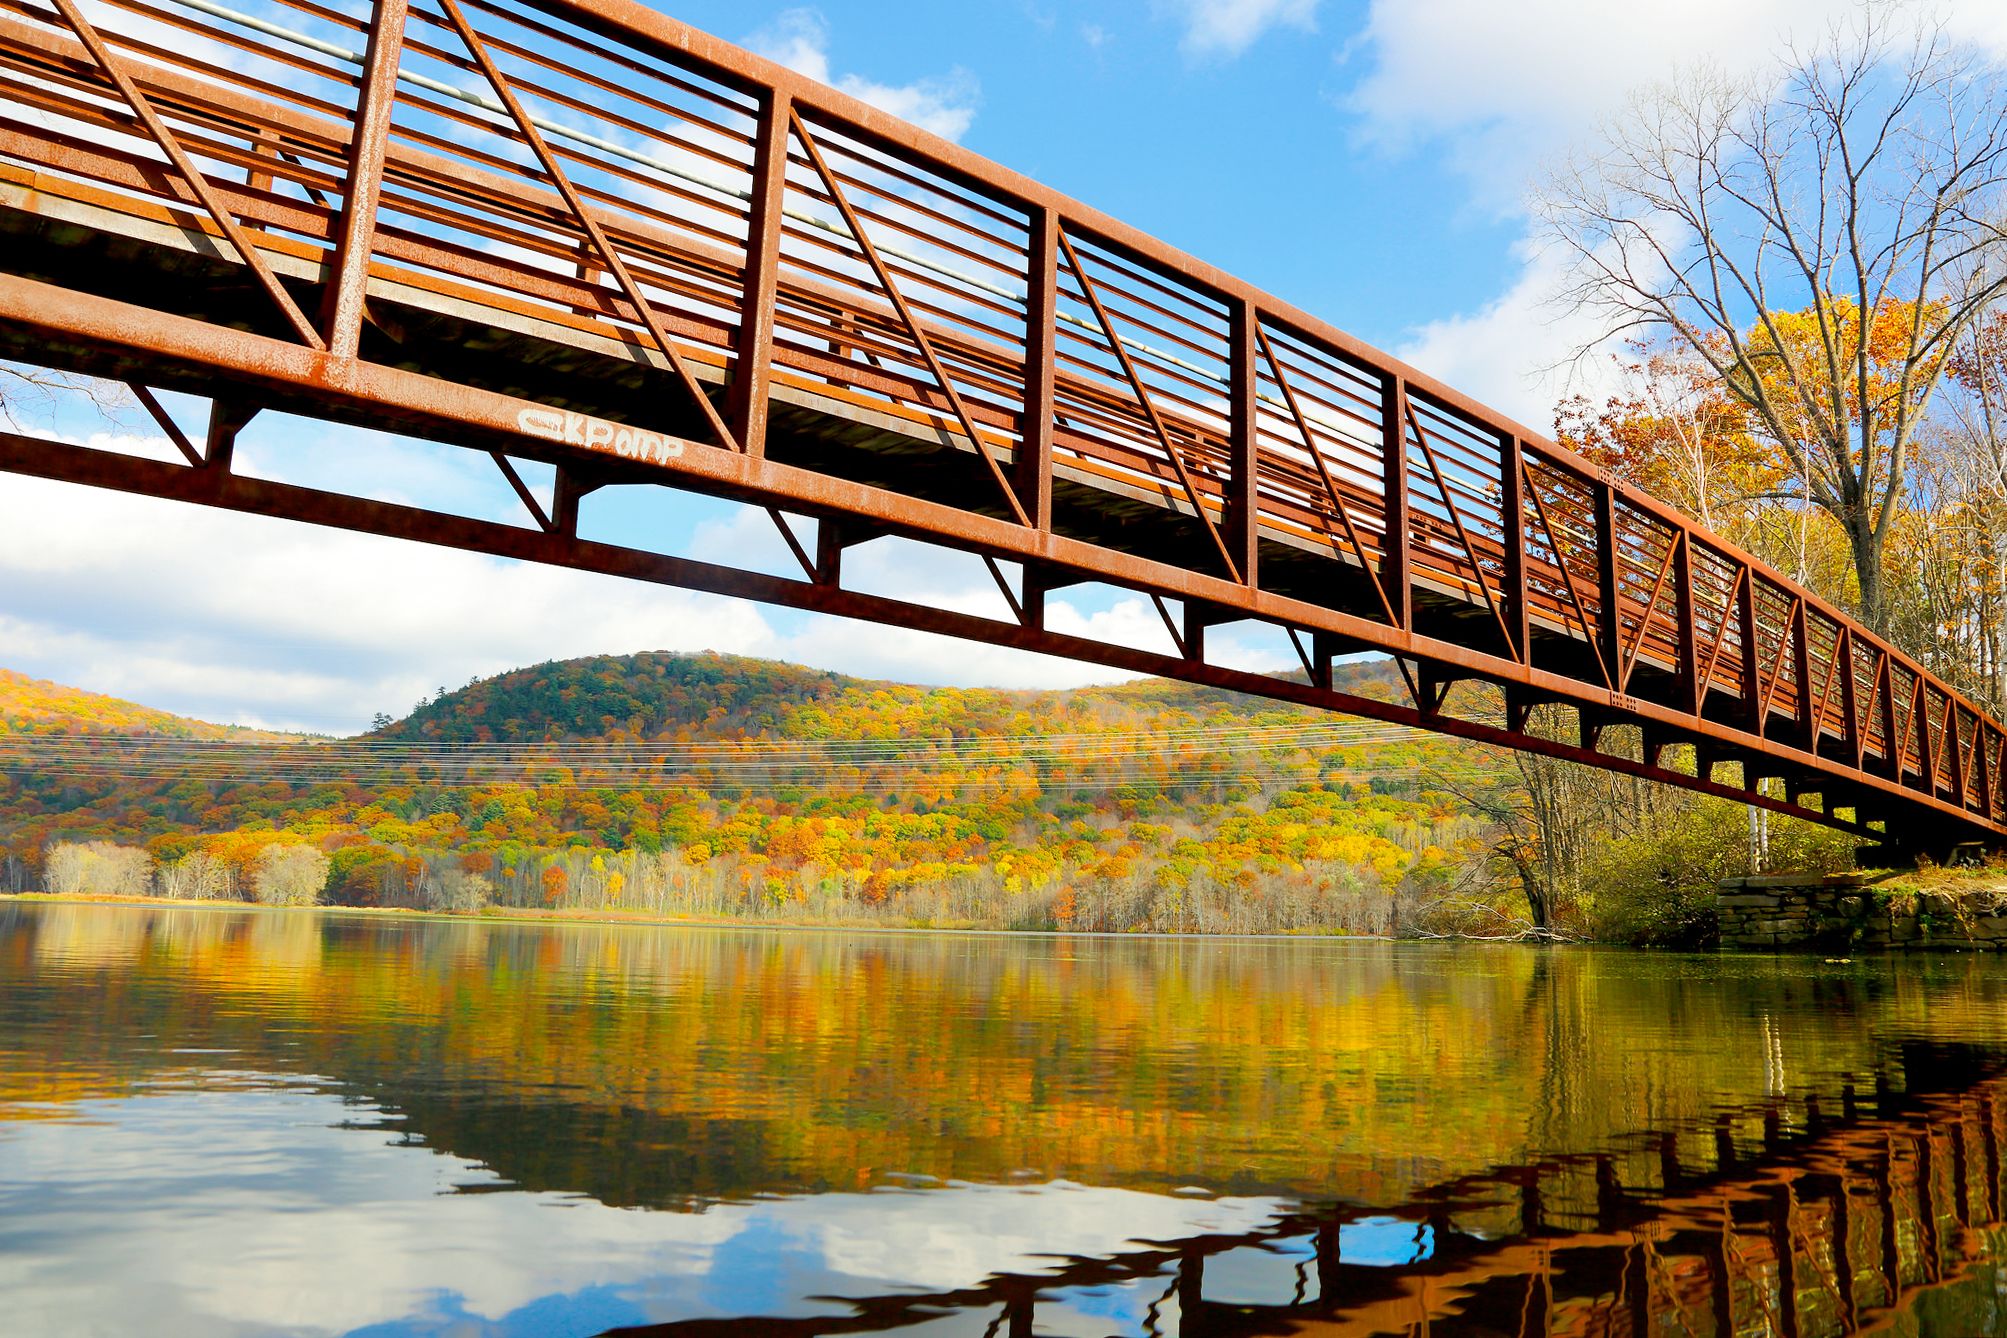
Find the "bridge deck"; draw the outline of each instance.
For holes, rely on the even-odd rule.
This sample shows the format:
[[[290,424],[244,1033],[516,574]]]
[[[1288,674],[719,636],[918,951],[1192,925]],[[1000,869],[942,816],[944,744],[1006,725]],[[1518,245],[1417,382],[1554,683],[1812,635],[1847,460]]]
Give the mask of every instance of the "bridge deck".
[[[178,473],[14,436],[0,443],[0,467],[696,585],[1307,700],[1652,776],[1893,838],[1933,842],[2007,837],[2006,734],[1942,682],[1775,572],[1564,451],[1314,320],[1051,192],[816,85],[621,0],[378,4],[366,22],[293,0],[260,19],[207,0],[115,0],[100,28],[72,7],[0,0],[0,351],[20,359],[205,395],[223,405],[209,448]],[[247,407],[279,409],[554,463],[556,504],[520,535],[230,475],[231,426]],[[575,532],[579,497],[621,485],[672,486],[749,501],[819,522],[799,583],[587,544]],[[883,534],[921,538],[988,557],[1014,615],[1006,624],[869,598],[842,587],[841,548]],[[1170,656],[1056,636],[1042,626],[1045,592],[1079,580],[1108,581],[1158,598],[1176,648]],[[1248,617],[1283,628],[1304,660],[1304,682],[1233,673],[1205,660],[1204,627]],[[1368,703],[1330,692],[1330,657],[1362,649],[1401,656],[1413,704]],[[1560,741],[1530,728],[1532,705],[1575,707],[1580,735]],[[1444,690],[1454,680],[1491,685],[1488,714],[1453,714]]]

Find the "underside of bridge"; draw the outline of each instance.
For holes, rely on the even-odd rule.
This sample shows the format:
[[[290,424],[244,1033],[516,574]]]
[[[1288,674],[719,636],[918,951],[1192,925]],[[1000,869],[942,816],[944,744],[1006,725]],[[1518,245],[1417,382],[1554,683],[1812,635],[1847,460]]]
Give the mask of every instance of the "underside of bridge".
[[[212,401],[207,431],[190,434],[160,411],[177,463],[0,433],[0,469],[725,593],[1261,693],[1607,767],[1808,817],[1913,854],[2007,841],[2007,734],[1921,667],[1788,580],[1577,457],[1284,304],[993,164],[653,12],[618,0],[379,1],[363,21],[292,0],[256,17],[207,0],[112,0],[99,23],[62,0],[0,12],[0,355],[95,376]],[[248,477],[232,468],[235,434],[258,412],[285,412],[488,452],[524,500],[523,523],[506,525]],[[747,570],[731,552],[675,556],[581,539],[578,511],[594,491],[673,488],[765,507],[800,563],[799,577]],[[843,551],[888,534],[980,556],[1009,611],[991,619],[862,593],[844,584]],[[1169,650],[1109,645],[1046,628],[1046,595],[1087,580],[1142,594],[1163,612]],[[1277,629],[1302,661],[1288,678],[1233,671],[1207,659],[1207,628],[1249,620]],[[1378,702],[1332,690],[1332,658],[1364,651],[1398,658],[1410,699]],[[521,483],[523,459],[556,467],[548,500]]]

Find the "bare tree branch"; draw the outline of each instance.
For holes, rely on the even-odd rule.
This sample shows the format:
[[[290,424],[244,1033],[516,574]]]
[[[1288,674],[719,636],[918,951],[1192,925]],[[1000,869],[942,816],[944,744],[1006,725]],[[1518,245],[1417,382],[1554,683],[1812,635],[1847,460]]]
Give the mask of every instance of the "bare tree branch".
[[[1812,46],[1786,50],[1767,79],[1737,82],[1704,67],[1636,101],[1593,156],[1556,170],[1536,205],[1548,237],[1570,261],[1561,303],[1615,333],[1655,335],[1692,350],[1742,403],[1814,503],[1846,532],[1862,618],[1879,631],[1890,624],[1883,558],[1922,429],[1960,337],[2007,291],[2007,91],[1997,70],[1958,47],[1899,0],[1866,0]]]

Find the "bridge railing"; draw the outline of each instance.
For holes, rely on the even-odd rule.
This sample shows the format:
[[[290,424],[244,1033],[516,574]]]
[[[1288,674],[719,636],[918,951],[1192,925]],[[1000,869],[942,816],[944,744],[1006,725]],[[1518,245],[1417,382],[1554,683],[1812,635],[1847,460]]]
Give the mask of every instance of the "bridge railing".
[[[689,421],[699,444],[760,457],[776,405],[808,398],[967,454],[977,480],[965,509],[1050,533],[1056,489],[1088,487],[1145,501],[1201,569],[1253,594],[1275,545],[1327,554],[1358,597],[1344,620],[1349,637],[1506,685],[1522,703],[1553,696],[1644,724],[1649,754],[1658,735],[1780,755],[1999,830],[2007,824],[2002,727],[1919,665],[1777,572],[1577,456],[1268,295],[931,134],[625,0],[386,0],[367,8],[285,0],[0,0],[0,171],[41,196],[52,219],[108,208],[169,229],[249,268],[271,297],[271,334],[351,359],[367,337],[394,347],[406,334],[379,301],[423,293],[428,309],[537,328],[629,360],[650,395]],[[1418,621],[1417,598],[1471,608],[1453,642]]]

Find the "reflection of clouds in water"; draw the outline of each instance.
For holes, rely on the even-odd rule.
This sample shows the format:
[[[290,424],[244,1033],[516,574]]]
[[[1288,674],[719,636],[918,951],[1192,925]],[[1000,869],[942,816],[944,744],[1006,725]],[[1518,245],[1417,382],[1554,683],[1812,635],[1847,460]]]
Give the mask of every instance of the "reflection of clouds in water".
[[[1280,1206],[1267,1199],[1196,1200],[1062,1184],[845,1193],[714,1206],[699,1214],[612,1209],[587,1198],[500,1190],[494,1173],[461,1158],[411,1145],[374,1110],[304,1086],[232,1074],[237,1090],[172,1091],[137,1100],[78,1102],[75,1121],[16,1125],[0,1133],[0,1288],[21,1331],[246,1334],[277,1329],[309,1333],[594,1333],[614,1324],[708,1316],[813,1314],[831,1309],[802,1297],[970,1287],[998,1270],[1038,1271],[1041,1256],[1114,1253],[1135,1239],[1254,1229]],[[1152,1296],[1126,1287],[1096,1304],[1139,1315]]]

